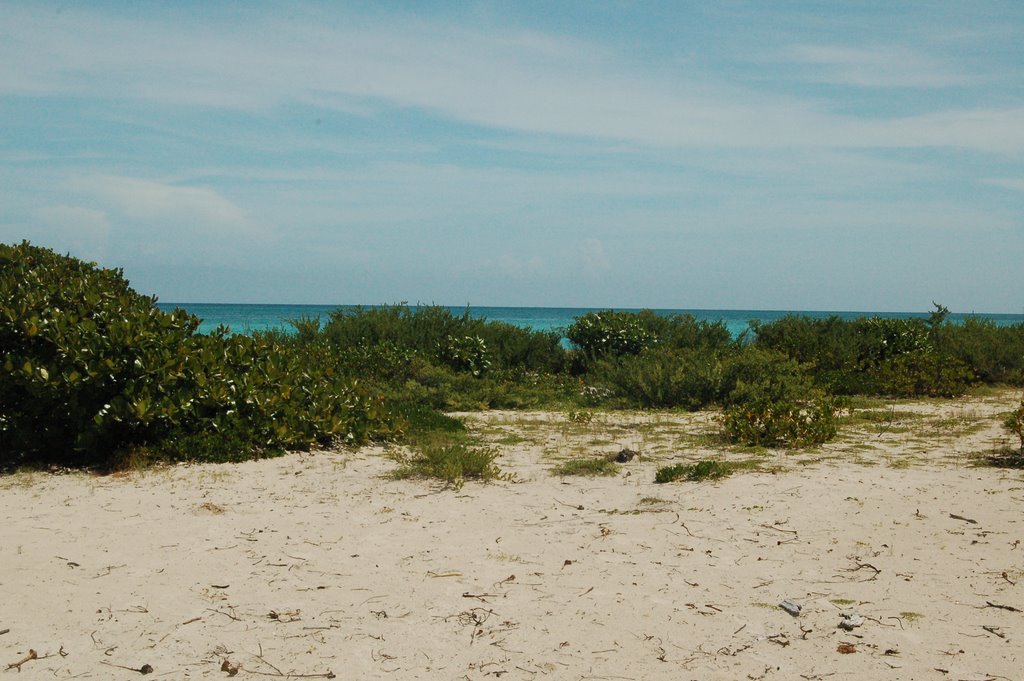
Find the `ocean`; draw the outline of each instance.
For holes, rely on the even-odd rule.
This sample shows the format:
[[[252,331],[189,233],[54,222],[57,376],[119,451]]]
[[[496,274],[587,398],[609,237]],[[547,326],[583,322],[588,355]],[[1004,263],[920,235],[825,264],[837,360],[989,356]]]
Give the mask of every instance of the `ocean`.
[[[288,321],[305,317],[318,317],[325,322],[331,311],[339,309],[354,309],[352,305],[221,304],[199,303],[158,303],[158,307],[167,311],[182,308],[201,319],[200,332],[207,333],[222,325],[227,326],[234,334],[273,329],[293,330]],[[657,309],[660,314],[690,314],[699,320],[722,321],[735,337],[747,329],[750,321],[770,322],[791,314],[803,315],[814,318],[825,318],[836,316],[846,319],[854,319],[864,316],[877,316],[891,318],[927,317],[928,313],[836,311],[735,310],[691,309]],[[577,316],[608,308],[504,307],[481,307],[470,307],[470,315],[542,331],[560,331],[571,325]],[[980,318],[991,320],[998,325],[1024,324],[1024,314],[976,314]],[[970,313],[951,313],[950,321],[963,321]],[[453,313],[461,315],[466,307],[450,307]]]

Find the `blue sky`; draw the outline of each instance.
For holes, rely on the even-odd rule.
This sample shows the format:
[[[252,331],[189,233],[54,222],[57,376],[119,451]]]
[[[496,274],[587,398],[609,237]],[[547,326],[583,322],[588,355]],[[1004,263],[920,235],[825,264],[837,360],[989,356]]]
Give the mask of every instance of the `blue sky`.
[[[934,299],[957,311],[1022,313],[1024,297],[1024,2],[524,2],[308,3],[0,2],[0,242],[30,241],[123,270],[137,289],[168,302],[382,303],[401,301],[483,305],[925,311]]]

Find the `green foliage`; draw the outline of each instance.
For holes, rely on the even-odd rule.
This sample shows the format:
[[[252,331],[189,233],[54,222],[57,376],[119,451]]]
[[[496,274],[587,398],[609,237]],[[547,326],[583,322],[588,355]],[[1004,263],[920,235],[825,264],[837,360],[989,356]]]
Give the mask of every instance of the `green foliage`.
[[[1024,456],[1024,398],[1023,396],[1019,407],[1008,415],[1004,421],[1004,427],[1019,439],[1021,456]]]
[[[123,451],[143,447],[168,458],[192,458],[193,447],[198,456],[219,460],[260,455],[284,448],[299,448],[342,441],[355,443],[394,434],[391,419],[380,398],[341,376],[323,347],[309,346],[301,356],[272,337],[229,336],[224,328],[210,335],[196,334],[199,320],[179,310],[168,315],[155,307],[155,299],[134,292],[119,270],[105,269],[25,243],[16,246],[0,245],[0,343],[4,358],[0,373],[0,463],[67,463],[107,465]],[[242,448],[235,454],[213,446],[213,436]]]
[[[567,337],[582,354],[585,362],[591,362],[602,357],[620,357],[638,354],[656,346],[697,350],[705,352],[719,352],[730,348],[735,345],[730,333],[724,322],[697,321],[692,315],[660,315],[650,310],[643,310],[635,312],[606,310],[588,313],[577,318],[566,332]]]
[[[727,406],[722,415],[723,434],[729,441],[752,446],[776,446],[799,447],[823,443],[834,437],[837,431],[837,417],[839,409],[834,400],[815,387],[812,380],[803,367],[794,360],[780,353],[752,347],[728,360],[724,369],[723,390],[729,390],[723,401]]]
[[[397,359],[396,355],[418,356],[432,363],[443,364],[453,369],[481,375],[489,370],[504,370],[513,369],[552,372],[559,372],[567,361],[558,333],[533,331],[508,324],[471,317],[468,309],[460,317],[441,306],[411,306],[404,304],[369,308],[361,307],[334,311],[321,333],[326,342],[338,352],[358,351],[373,353],[376,347],[388,348],[388,359]]]
[[[649,317],[641,313],[608,311],[591,312],[576,318],[575,322],[567,329],[566,334],[570,341],[590,359],[594,359],[607,356],[635,355],[658,342],[658,338],[645,322]]]
[[[655,482],[660,484],[673,482],[681,480],[692,481],[699,481],[720,479],[727,476],[740,469],[753,467],[752,463],[746,462],[735,463],[712,460],[702,460],[693,464],[678,464],[659,468],[655,477]]]
[[[594,415],[593,411],[583,410],[570,410],[567,415],[567,418],[570,422],[584,425],[592,422]]]
[[[943,329],[943,341],[950,354],[969,368],[977,380],[988,384],[1001,383],[1024,386],[1024,323],[999,327],[991,320],[970,316],[961,324],[948,324]]]
[[[949,310],[937,304],[928,318],[893,319],[874,317],[848,321],[835,317],[824,319],[789,316],[771,323],[754,325],[757,346],[781,352],[801,363],[811,366],[816,384],[836,394],[871,394],[897,396],[953,396],[963,394],[975,380],[1013,380],[1024,375],[1024,331],[973,320],[961,325],[949,323]]]
[[[742,404],[761,399],[773,401],[801,401],[816,390],[813,380],[807,371],[808,367],[781,353],[752,346],[727,358],[722,363],[720,391],[721,402],[726,405]]]
[[[395,452],[391,456],[399,463],[399,467],[393,474],[394,478],[403,479],[412,477],[421,478],[432,478],[441,480],[457,489],[461,488],[466,480],[471,479],[487,482],[494,479],[511,480],[512,476],[502,473],[496,462],[498,455],[497,450],[471,445],[461,441],[445,438],[435,441],[428,441],[420,444],[410,453]]]
[[[551,470],[553,475],[564,476],[584,476],[588,477],[616,475],[619,471],[619,466],[615,461],[602,457],[593,457],[595,458],[575,459],[568,460],[558,465]]]
[[[711,404],[719,397],[722,383],[721,360],[714,354],[695,350],[660,347],[648,349],[637,355],[608,358],[598,361],[590,373],[588,380],[594,384],[604,387],[615,397],[642,408],[682,408],[696,410]]]
[[[461,420],[454,418],[420,403],[405,400],[391,402],[389,406],[393,415],[398,423],[398,427],[407,439],[415,439],[426,434],[436,434],[440,433],[453,434],[465,433],[466,429],[465,425]]]
[[[722,417],[723,435],[731,442],[752,446],[782,447],[801,447],[817,445],[826,442],[834,437],[837,431],[837,415],[840,410],[831,398],[821,396],[797,402],[778,400],[759,399],[733,405],[724,410]]]
[[[470,336],[449,336],[440,350],[440,359],[447,365],[457,371],[467,371],[478,377],[489,371],[491,367],[490,353],[484,340],[478,336]]]
[[[942,356],[931,350],[920,350],[903,353],[888,359],[873,370],[876,383],[876,391],[881,394],[903,397],[927,396],[934,397],[952,397],[964,394],[974,379],[974,375],[963,361],[951,356]]]

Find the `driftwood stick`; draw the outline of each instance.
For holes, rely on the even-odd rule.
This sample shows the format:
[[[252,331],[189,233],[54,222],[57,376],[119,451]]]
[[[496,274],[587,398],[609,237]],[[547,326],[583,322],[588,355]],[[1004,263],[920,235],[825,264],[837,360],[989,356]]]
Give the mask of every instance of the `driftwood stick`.
[[[153,673],[154,669],[150,664],[146,664],[139,668],[134,668],[109,662],[101,659],[100,663],[109,666],[139,673],[143,675],[147,675]]]

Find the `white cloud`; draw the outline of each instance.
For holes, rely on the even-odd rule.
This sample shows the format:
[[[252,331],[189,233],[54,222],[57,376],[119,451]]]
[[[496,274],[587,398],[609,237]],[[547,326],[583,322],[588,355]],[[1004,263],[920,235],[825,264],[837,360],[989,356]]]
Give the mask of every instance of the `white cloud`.
[[[954,67],[940,60],[902,46],[849,47],[845,46],[803,44],[792,46],[782,53],[783,59],[809,66],[813,70],[805,76],[810,81],[834,84],[888,88],[940,88],[967,84],[974,80]]]
[[[36,213],[38,221],[50,227],[62,227],[69,232],[103,238],[109,235],[111,227],[107,214],[102,211],[76,206],[60,205],[40,208]]]
[[[584,273],[590,277],[598,277],[604,275],[612,269],[611,261],[605,250],[604,243],[600,240],[591,238],[587,238],[582,241],[580,245],[580,254],[582,261]]]
[[[385,22],[301,19],[240,17],[237,25],[128,20],[73,8],[42,22],[34,11],[8,8],[10,28],[0,34],[0,93],[38,94],[85,94],[119,100],[134,99],[180,106],[232,108],[251,111],[298,102],[367,114],[381,104],[425,110],[448,119],[505,130],[615,140],[656,147],[957,147],[1009,154],[1024,151],[1024,132],[1020,107],[983,107],[867,121],[829,111],[824,102],[729,83],[728,77],[685,64],[642,64],[594,44],[571,38],[508,28],[459,28],[391,14]],[[937,87],[962,83],[967,77],[938,60],[901,47],[870,49],[804,45],[792,48],[787,57],[820,69],[825,80],[857,85]]]
[[[111,228],[109,217],[104,211],[79,206],[58,205],[41,207],[33,211],[31,222],[23,227],[25,231],[23,237],[34,241],[39,245],[49,247],[62,252],[70,252],[86,260],[103,260],[108,253]]]
[[[982,108],[944,111],[908,117],[873,121],[851,121],[835,131],[841,135],[847,135],[852,146],[906,148],[939,147],[955,147],[1001,154],[1012,154],[1024,152],[1024,106],[1002,109],[986,109]]]
[[[136,178],[119,176],[98,175],[79,178],[73,182],[73,186],[80,191],[89,195],[130,220],[148,223],[158,222],[163,223],[176,222],[185,230],[192,226],[201,231],[208,229],[242,233],[252,231],[244,210],[213,190],[205,187],[180,186]]]
[[[1024,191],[1024,177],[1018,178],[988,178],[981,180],[984,184],[1019,191]]]

